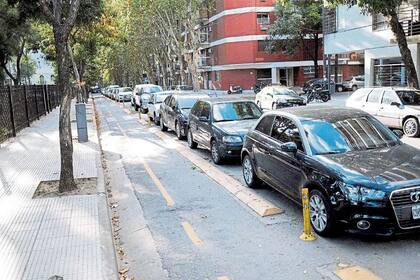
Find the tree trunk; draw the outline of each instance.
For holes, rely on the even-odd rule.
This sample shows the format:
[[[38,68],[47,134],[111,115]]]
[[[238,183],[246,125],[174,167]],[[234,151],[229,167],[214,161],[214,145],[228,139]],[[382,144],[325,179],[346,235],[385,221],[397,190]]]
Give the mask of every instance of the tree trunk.
[[[56,27],[54,31],[58,71],[58,90],[62,93],[59,120],[59,134],[60,144],[61,166],[59,188],[59,192],[64,192],[76,189],[73,171],[73,147],[70,114],[72,98],[70,90],[70,77],[66,39],[63,35],[61,28]]]
[[[412,58],[411,52],[408,46],[405,33],[401,24],[398,19],[398,14],[394,11],[390,13],[390,22],[391,28],[395,36],[400,50],[401,56],[405,66],[407,74],[408,84],[410,87],[419,88],[419,83],[415,66],[414,62]]]

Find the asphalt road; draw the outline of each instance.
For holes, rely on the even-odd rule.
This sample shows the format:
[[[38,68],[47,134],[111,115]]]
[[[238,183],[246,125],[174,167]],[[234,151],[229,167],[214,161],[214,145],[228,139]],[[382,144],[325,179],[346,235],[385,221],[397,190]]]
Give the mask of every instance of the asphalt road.
[[[260,217],[190,161],[179,153],[178,145],[187,147],[185,142],[176,140],[173,132],[165,133],[176,145],[157,137],[154,129],[138,122],[139,115],[130,108],[129,103],[122,105],[104,98],[97,98],[95,102],[101,125],[101,139],[104,152],[112,167],[113,162],[120,162],[117,168],[124,178],[113,183],[119,195],[121,211],[125,211],[127,219],[119,221],[121,228],[131,228],[121,236],[122,244],[127,253],[127,264],[135,279],[163,279],[163,275],[169,279],[244,279],[289,279],[418,279],[420,274],[420,238],[413,236],[399,237],[395,239],[368,239],[345,234],[329,239],[318,237],[316,241],[304,242],[299,239],[302,229],[301,209],[279,194],[268,187],[257,191],[258,195],[283,209],[284,213],[269,217]],[[239,160],[215,167],[243,183]],[[329,104],[336,106],[343,105],[348,94],[342,93],[333,97]],[[146,229],[148,233],[137,238],[132,238],[136,222],[141,230]],[[210,153],[199,148],[193,154],[210,161]],[[408,139],[409,144],[420,146],[420,139]],[[136,198],[127,205],[125,199],[131,196]]]

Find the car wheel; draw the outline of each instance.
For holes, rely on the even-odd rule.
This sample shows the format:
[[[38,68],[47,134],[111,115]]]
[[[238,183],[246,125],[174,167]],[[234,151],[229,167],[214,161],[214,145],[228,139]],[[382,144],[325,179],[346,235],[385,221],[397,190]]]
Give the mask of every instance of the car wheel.
[[[243,175],[245,182],[249,188],[256,188],[260,186],[261,185],[261,181],[260,180],[257,176],[255,172],[252,164],[251,159],[249,155],[245,155],[245,156],[242,162],[242,167]]]
[[[331,204],[321,191],[315,189],[310,192],[309,197],[309,201],[310,221],[313,229],[318,235],[323,236],[331,236],[334,232],[335,218],[333,210]]]
[[[196,142],[194,142],[193,136],[191,131],[189,130],[188,129],[187,138],[188,146],[192,149],[196,149],[198,145]]]
[[[155,113],[154,112],[153,119],[155,125],[159,125],[159,122],[157,118]]]
[[[358,86],[357,85],[353,85],[352,87],[352,91],[356,91],[358,88]]]
[[[135,107],[135,111],[138,111],[139,110],[139,106],[136,104],[133,106]]]
[[[181,131],[181,128],[178,122],[176,122],[175,125],[175,130],[178,140],[182,140],[184,138]]]
[[[277,105],[278,104],[274,103],[272,105],[272,110],[277,110]]]
[[[166,127],[162,118],[161,116],[160,118],[160,127],[161,131],[165,132],[165,130],[166,132],[168,128]]]
[[[337,92],[343,92],[343,86],[337,86]]]
[[[403,127],[404,134],[408,136],[409,137],[417,137],[419,134],[419,123],[417,119],[415,118],[409,118],[404,122]]]
[[[212,159],[215,164],[221,164],[223,160],[223,158],[219,150],[218,144],[214,139],[211,143],[211,153]]]

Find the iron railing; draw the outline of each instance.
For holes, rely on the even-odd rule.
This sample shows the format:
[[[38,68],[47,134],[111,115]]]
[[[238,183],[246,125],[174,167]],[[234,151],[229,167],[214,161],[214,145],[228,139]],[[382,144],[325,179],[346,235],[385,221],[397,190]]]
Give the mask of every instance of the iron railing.
[[[0,143],[10,137],[15,137],[17,132],[30,125],[33,121],[50,112],[60,104],[61,96],[55,85],[33,85],[31,86],[4,86],[0,87]]]

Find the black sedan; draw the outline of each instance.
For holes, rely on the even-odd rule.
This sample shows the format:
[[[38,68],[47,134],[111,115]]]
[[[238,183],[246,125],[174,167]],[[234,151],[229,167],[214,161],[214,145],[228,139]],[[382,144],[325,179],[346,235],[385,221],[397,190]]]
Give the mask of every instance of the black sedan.
[[[243,138],[251,127],[253,126],[262,114],[262,112],[254,102],[241,100],[227,100],[224,98],[215,98],[213,99],[199,101],[195,104],[190,113],[188,127],[188,143],[189,147],[194,149],[199,144],[210,150],[213,162],[219,165],[225,158],[234,157],[239,158],[243,143]]]
[[[337,223],[344,224],[349,231],[368,234],[391,235],[395,233],[403,233],[420,228],[420,150],[402,143],[399,139],[400,133],[393,132],[367,113],[360,110],[328,107],[300,107],[266,113],[260,120],[256,127],[249,132],[245,140],[242,152],[242,162],[244,179],[249,187],[256,187],[262,180],[295,201],[301,204],[301,190],[303,186],[309,189],[310,216],[312,227],[318,234],[326,236],[335,232]]]
[[[191,109],[194,105],[199,99],[209,97],[204,94],[196,94],[186,93],[181,91],[166,97],[160,108],[160,113],[159,117],[160,121],[160,126],[162,131],[167,131],[168,128],[175,131],[178,139],[183,139],[186,135],[186,130],[188,119],[189,114]]]

